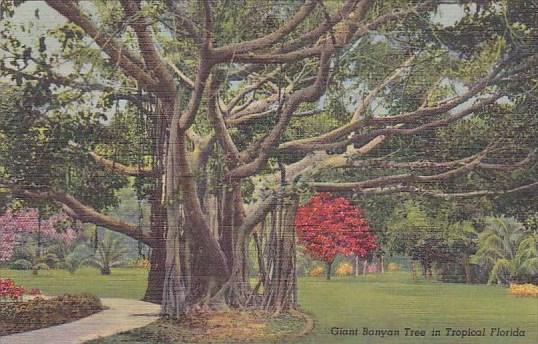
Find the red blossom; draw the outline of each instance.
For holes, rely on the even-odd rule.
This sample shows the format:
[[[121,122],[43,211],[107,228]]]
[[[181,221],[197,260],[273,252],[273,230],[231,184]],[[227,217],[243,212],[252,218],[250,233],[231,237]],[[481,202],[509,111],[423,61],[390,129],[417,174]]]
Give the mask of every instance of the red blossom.
[[[22,295],[26,293],[24,288],[20,286],[16,286],[15,282],[11,279],[1,279],[0,277],[0,300],[4,300],[9,299],[15,301],[21,299]]]
[[[356,207],[343,197],[334,197],[328,193],[318,193],[312,197],[308,203],[298,209],[295,219],[295,225],[299,240],[304,246],[308,253],[316,259],[329,263],[333,261],[337,254],[348,256],[353,254],[363,258],[377,248],[376,239],[362,213],[360,209]]]

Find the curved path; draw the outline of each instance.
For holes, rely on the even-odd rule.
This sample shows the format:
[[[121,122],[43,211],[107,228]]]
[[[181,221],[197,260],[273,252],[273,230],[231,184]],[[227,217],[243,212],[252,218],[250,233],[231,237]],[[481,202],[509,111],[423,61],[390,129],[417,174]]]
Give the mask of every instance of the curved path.
[[[108,309],[79,320],[64,324],[17,334],[0,337],[0,344],[43,344],[47,343],[62,344],[69,344],[82,343],[86,341],[108,336],[144,326],[158,319],[161,306],[154,304],[140,301],[124,299],[103,298],[101,301]]]

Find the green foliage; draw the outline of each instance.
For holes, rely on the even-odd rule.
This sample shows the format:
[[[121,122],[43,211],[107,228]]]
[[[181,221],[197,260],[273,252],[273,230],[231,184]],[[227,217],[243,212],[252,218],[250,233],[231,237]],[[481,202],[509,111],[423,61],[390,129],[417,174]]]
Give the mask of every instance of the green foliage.
[[[122,264],[124,256],[127,252],[127,249],[124,244],[122,238],[107,231],[102,240],[98,243],[96,252],[89,260],[90,264],[98,267],[103,275],[111,275],[111,268]]]
[[[37,275],[39,270],[48,270],[52,267],[55,267],[59,261],[58,257],[54,253],[50,252],[43,252],[43,254],[38,254],[36,247],[32,245],[28,245],[18,249],[15,255],[16,258],[14,260],[10,265],[11,268],[23,270],[32,270],[33,274]]]
[[[500,217],[488,217],[486,220],[486,230],[480,234],[478,250],[472,258],[473,262],[481,266],[489,275],[488,283],[496,283],[507,284],[513,281],[521,281],[526,282],[538,273],[538,258],[536,245],[537,241],[536,235],[525,230],[522,224],[512,218]]]

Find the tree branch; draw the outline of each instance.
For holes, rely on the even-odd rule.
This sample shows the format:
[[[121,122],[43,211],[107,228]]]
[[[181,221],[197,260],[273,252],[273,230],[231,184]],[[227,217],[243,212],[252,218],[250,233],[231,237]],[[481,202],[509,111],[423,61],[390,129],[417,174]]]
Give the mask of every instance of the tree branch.
[[[103,33],[103,31],[97,28],[78,8],[75,1],[57,0],[46,0],[47,4],[53,8],[69,20],[84,30],[111,59],[113,63],[121,67],[124,72],[131,77],[135,78],[139,83],[149,89],[153,89],[156,83],[154,79],[145,71],[142,63],[117,41],[112,37]]]
[[[14,196],[24,199],[29,199],[50,200],[58,203],[64,206],[69,215],[83,222],[92,223],[128,236],[136,240],[139,240],[151,247],[154,242],[153,238],[144,233],[140,228],[99,212],[89,206],[84,204],[74,197],[64,192],[48,191],[34,191],[23,189],[20,186],[2,181],[2,186],[7,188],[12,192]]]
[[[398,193],[396,192],[416,194],[430,197],[448,199],[455,199],[472,198],[488,196],[500,196],[521,193],[532,192],[535,196],[534,190],[538,190],[538,182],[529,184],[506,190],[480,190],[467,192],[453,193],[443,193],[419,188],[412,186],[407,186],[401,185],[388,187],[363,189],[355,191],[356,193],[363,194],[377,194],[375,195],[383,194]]]
[[[104,157],[94,152],[90,152],[89,154],[93,159],[97,163],[105,169],[109,171],[117,172],[124,175],[131,176],[151,176],[155,173],[151,168],[144,166],[130,166],[119,163],[112,160]]]
[[[253,51],[263,49],[271,46],[283,38],[297,28],[313,10],[316,6],[316,1],[309,0],[299,8],[293,17],[275,31],[262,37],[248,41],[237,43],[227,45],[213,50],[214,55],[218,57],[219,60],[226,60],[233,59],[233,55],[244,53],[250,53]]]
[[[256,150],[258,155],[253,161],[243,165],[229,172],[227,178],[240,178],[249,176],[258,171],[267,161],[271,150],[277,142],[285,129],[292,115],[297,109],[300,104],[304,102],[312,102],[318,99],[323,93],[327,85],[330,68],[330,58],[334,52],[333,48],[328,48],[322,55],[320,60],[317,77],[313,84],[305,88],[295,91],[289,98],[283,109],[278,121]]]
[[[309,185],[317,191],[324,192],[336,192],[344,190],[350,190],[354,191],[364,189],[380,187],[403,183],[428,183],[434,181],[450,179],[464,174],[475,168],[486,155],[489,151],[489,147],[480,153],[470,162],[458,168],[442,173],[431,175],[417,175],[410,173],[386,176],[375,178],[369,180],[357,182],[337,183],[325,183],[313,182]]]

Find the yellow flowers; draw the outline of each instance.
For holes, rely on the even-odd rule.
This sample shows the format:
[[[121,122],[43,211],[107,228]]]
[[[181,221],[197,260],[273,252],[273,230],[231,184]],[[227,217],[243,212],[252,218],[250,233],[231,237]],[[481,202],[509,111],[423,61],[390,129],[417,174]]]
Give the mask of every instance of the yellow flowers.
[[[308,273],[309,276],[314,277],[318,277],[323,275],[324,271],[323,267],[319,266],[315,266],[317,267],[312,268]]]
[[[138,259],[135,263],[135,267],[138,268],[145,269],[149,269],[150,267],[150,261],[147,259]]]
[[[353,272],[353,268],[351,264],[344,262],[337,267],[336,274],[338,276],[348,276],[352,274]]]
[[[510,294],[512,295],[526,297],[538,297],[538,286],[531,284],[511,284],[510,287]]]
[[[390,272],[395,272],[400,270],[400,266],[396,263],[391,262],[391,263],[388,264],[387,269]]]

